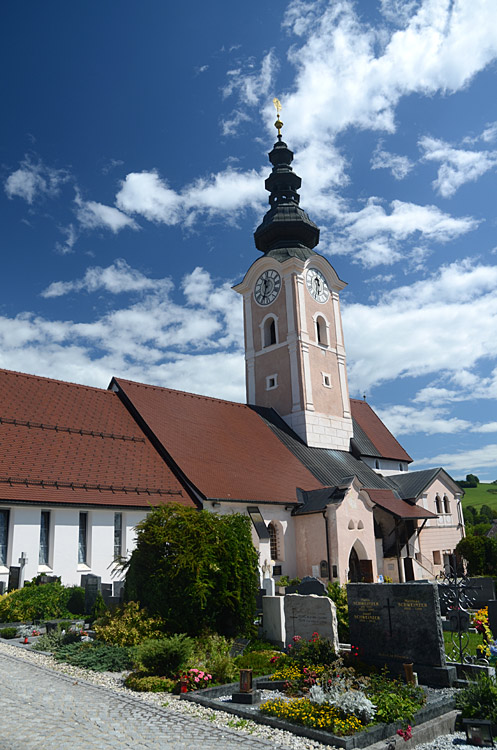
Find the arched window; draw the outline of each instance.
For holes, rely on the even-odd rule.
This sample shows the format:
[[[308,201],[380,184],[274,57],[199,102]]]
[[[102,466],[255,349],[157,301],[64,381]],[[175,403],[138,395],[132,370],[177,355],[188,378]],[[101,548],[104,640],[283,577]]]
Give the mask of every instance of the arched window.
[[[271,559],[276,560],[278,559],[278,534],[275,525],[271,522],[268,526],[268,531],[270,539],[270,549]]]
[[[443,498],[444,513],[449,514],[450,514],[450,505],[448,497],[445,494]]]
[[[380,464],[379,460],[375,460],[375,469],[380,469]]]
[[[322,316],[318,316],[315,321],[316,331],[316,337],[317,343],[327,347],[328,344],[328,333],[326,320]]]
[[[436,496],[435,501],[436,508],[436,512],[437,514],[441,514],[442,512],[442,503],[440,498],[437,494]]]
[[[268,317],[264,323],[263,336],[263,346],[268,347],[277,343],[276,320],[272,317]]]

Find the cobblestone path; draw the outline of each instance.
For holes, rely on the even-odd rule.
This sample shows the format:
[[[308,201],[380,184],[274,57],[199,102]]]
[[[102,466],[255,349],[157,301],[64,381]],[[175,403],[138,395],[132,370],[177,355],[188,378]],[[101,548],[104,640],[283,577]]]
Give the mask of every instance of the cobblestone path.
[[[232,731],[218,728],[209,723],[153,706],[102,687],[92,685],[10,656],[0,654],[0,750],[122,750],[129,748],[136,750],[182,750],[186,748],[200,748],[204,750],[276,750],[272,743]]]

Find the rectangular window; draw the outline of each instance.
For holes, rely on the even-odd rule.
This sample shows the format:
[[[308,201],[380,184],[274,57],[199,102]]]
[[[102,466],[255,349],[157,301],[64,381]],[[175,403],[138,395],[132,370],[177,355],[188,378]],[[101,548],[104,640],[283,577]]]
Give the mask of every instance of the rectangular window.
[[[114,513],[114,559],[119,559],[122,555],[122,513]]]
[[[79,517],[79,528],[78,551],[78,564],[87,564],[87,541],[88,519],[88,512],[80,512]]]
[[[8,542],[9,520],[9,510],[3,508],[0,512],[0,565],[7,566],[7,548]]]
[[[49,566],[49,549],[50,527],[50,511],[41,511],[40,526],[40,536],[39,559],[39,564]]]
[[[440,565],[441,563],[441,555],[440,551],[434,550],[433,551],[433,563],[436,565]]]

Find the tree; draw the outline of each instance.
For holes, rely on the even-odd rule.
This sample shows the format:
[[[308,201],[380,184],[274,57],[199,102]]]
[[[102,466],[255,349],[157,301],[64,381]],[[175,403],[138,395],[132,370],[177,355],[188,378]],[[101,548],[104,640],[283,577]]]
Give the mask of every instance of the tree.
[[[470,486],[474,486],[476,487],[479,483],[479,479],[476,475],[472,474],[468,474],[467,476],[466,474],[466,480]]]
[[[153,509],[137,528],[137,545],[126,567],[125,593],[127,600],[137,601],[148,610],[151,615],[163,618],[169,631],[194,635],[206,629],[228,636],[251,632],[253,625],[255,606],[255,597],[258,585],[258,558],[252,542],[249,518],[240,514],[221,515],[169,503]]]
[[[467,561],[468,565],[468,573],[473,576],[482,575],[494,575],[497,568],[497,541],[489,537],[470,535],[459,541],[456,548],[456,553]]]

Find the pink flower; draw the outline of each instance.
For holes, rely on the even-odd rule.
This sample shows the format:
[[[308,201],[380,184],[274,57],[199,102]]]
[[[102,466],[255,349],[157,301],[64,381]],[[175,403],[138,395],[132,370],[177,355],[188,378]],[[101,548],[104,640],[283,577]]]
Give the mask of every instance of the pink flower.
[[[210,680],[209,679],[209,678],[206,674],[204,677],[205,682],[206,681]]]
[[[194,680],[197,684],[200,680],[201,679],[197,676],[195,676]]]

